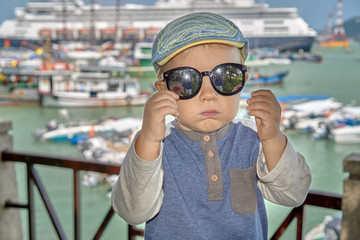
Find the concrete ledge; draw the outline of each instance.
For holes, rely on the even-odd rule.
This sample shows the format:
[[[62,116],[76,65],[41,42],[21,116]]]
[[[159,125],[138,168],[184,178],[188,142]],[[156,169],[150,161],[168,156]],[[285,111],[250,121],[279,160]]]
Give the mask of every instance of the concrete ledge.
[[[18,201],[18,192],[16,177],[16,173],[14,163],[8,162],[2,162],[1,155],[0,156],[0,239],[23,239],[22,234],[22,229],[21,222],[20,213],[19,209],[13,208],[8,208],[4,207],[7,200]],[[0,119],[0,152],[8,149],[11,150],[13,146],[13,137],[7,133],[12,129],[12,123],[9,121],[5,121]]]
[[[360,154],[352,153],[344,159],[343,163],[344,171],[349,173],[349,178],[344,180],[344,192],[342,200],[342,214],[343,212],[341,233],[340,239],[345,240],[360,239],[360,183]]]
[[[8,131],[12,129],[12,123],[9,121],[5,121],[0,119],[0,134],[6,134]]]
[[[354,153],[352,153],[345,158],[343,164],[344,168],[344,172],[348,172],[350,174],[349,179],[354,179],[360,180],[360,154]]]

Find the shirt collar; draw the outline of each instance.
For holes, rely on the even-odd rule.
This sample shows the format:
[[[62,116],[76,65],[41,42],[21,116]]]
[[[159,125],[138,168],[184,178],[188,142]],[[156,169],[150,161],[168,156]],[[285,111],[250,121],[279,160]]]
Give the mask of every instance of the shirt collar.
[[[172,124],[179,132],[187,138],[192,141],[199,141],[199,142],[205,137],[203,136],[209,135],[212,139],[216,139],[217,140],[223,138],[228,132],[230,130],[231,124],[230,122],[225,125],[219,129],[215,131],[211,132],[200,132],[188,130],[185,130],[180,127],[176,120],[174,120]]]

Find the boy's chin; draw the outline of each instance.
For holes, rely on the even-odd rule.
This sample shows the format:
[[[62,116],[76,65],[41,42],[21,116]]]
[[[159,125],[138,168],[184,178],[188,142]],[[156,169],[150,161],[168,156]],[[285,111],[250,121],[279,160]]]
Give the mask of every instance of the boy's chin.
[[[197,124],[193,124],[190,126],[182,123],[178,121],[179,126],[183,129],[186,130],[194,131],[198,132],[205,133],[213,132],[218,130],[227,124],[229,122],[224,123],[211,119],[207,119]]]

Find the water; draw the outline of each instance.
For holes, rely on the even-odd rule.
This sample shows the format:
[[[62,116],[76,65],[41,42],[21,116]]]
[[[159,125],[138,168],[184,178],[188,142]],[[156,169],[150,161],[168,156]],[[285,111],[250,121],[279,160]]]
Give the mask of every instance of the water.
[[[359,84],[360,68],[360,47],[351,47],[352,53],[347,53],[342,49],[314,49],[323,55],[323,63],[296,62],[290,65],[266,66],[259,70],[270,72],[289,69],[290,73],[282,86],[273,86],[269,88],[277,95],[282,96],[293,94],[309,94],[328,95],[345,104],[355,103],[360,104]],[[359,152],[360,144],[336,144],[330,140],[313,140],[310,135],[297,133],[288,133],[289,138],[296,150],[300,152],[306,157],[313,174],[312,190],[343,194],[343,180],[347,175],[343,170],[343,159],[352,152]],[[0,110],[0,119],[11,120],[13,124],[14,150],[19,151],[52,154],[82,158],[76,146],[66,142],[40,142],[31,137],[34,129],[43,127],[46,122],[53,118],[58,118],[58,109],[35,106],[26,106],[6,107],[2,106]],[[72,192],[72,172],[64,169],[36,166],[38,171],[65,231],[69,239],[73,239]],[[81,214],[82,224],[81,229],[82,239],[91,239],[110,206],[110,202],[106,194],[109,188],[105,186],[81,187]],[[132,117],[142,117],[143,106],[135,107],[85,108],[69,109],[70,113],[82,119],[96,119],[103,116]],[[37,239],[58,239],[50,221],[41,201],[36,201],[36,231]],[[292,208],[267,203],[270,235],[274,232]],[[115,215],[101,239],[127,239],[125,222]],[[333,214],[337,211],[313,207],[307,207],[305,219],[305,232],[323,220],[324,216]],[[23,164],[16,164],[20,202],[26,202],[25,179],[26,172]],[[295,227],[293,223],[282,239],[295,239]],[[22,209],[24,239],[27,239],[27,211]],[[146,90],[150,89],[153,79],[145,79],[142,86]],[[36,190],[36,199],[40,198]],[[252,91],[250,87],[245,91]]]

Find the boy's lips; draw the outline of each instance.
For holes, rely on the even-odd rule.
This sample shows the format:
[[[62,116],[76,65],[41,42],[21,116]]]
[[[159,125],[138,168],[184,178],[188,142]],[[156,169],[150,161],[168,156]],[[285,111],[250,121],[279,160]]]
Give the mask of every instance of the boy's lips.
[[[201,112],[202,117],[203,116],[206,117],[213,117],[219,114],[219,112],[215,110],[207,110],[203,112]]]

